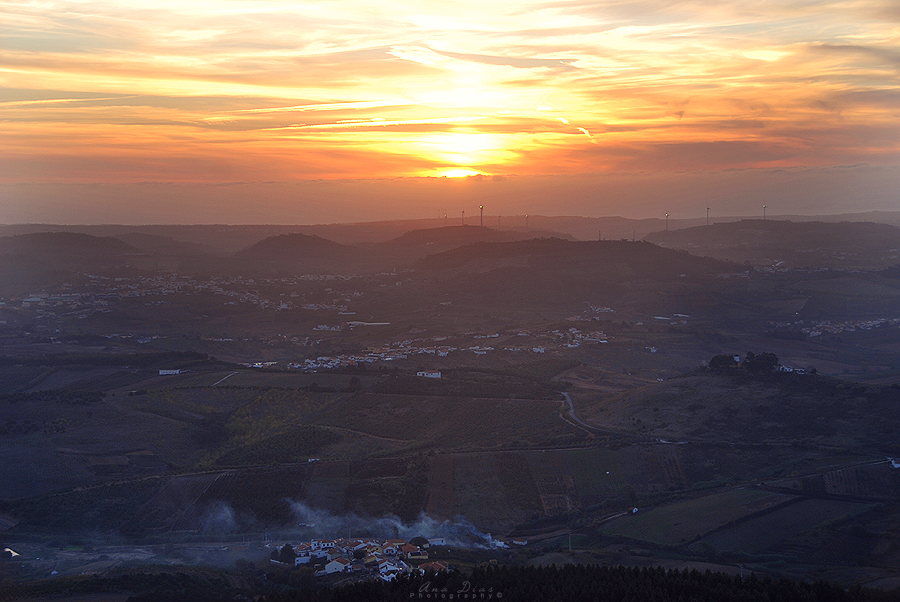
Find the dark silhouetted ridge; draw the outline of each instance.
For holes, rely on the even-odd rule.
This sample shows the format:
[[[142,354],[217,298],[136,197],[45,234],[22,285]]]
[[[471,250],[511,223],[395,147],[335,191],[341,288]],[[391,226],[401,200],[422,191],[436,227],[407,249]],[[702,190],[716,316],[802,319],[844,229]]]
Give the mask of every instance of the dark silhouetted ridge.
[[[99,237],[86,234],[70,232],[44,232],[0,238],[0,254],[20,255],[30,257],[56,266],[88,263],[104,265],[111,265],[122,262],[129,254],[141,253],[138,249],[119,240],[109,237]]]
[[[269,237],[236,254],[237,258],[279,261],[284,260],[317,259],[346,259],[360,257],[361,251],[356,247],[345,245],[313,235],[294,233]]]
[[[870,222],[799,222],[757,219],[728,223],[721,223],[653,233],[647,236],[647,240],[668,248],[684,249],[692,253],[726,260],[766,265],[780,262],[786,267],[822,266],[865,267],[885,267],[897,262],[898,249],[900,249],[900,227]]]

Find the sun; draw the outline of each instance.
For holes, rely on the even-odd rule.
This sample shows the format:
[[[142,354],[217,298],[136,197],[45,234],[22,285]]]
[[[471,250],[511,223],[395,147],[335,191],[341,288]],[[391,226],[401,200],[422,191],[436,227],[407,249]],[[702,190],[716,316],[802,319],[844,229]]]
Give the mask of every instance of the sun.
[[[419,138],[415,144],[417,153],[441,166],[430,169],[426,175],[455,178],[478,175],[482,173],[478,168],[484,166],[506,163],[515,156],[506,147],[507,142],[500,136],[475,132],[458,131],[436,133]]]
[[[461,132],[446,132],[424,137],[421,142],[428,155],[446,162],[458,165],[468,165],[482,163],[492,155],[502,148],[502,144],[495,135],[488,134]]]

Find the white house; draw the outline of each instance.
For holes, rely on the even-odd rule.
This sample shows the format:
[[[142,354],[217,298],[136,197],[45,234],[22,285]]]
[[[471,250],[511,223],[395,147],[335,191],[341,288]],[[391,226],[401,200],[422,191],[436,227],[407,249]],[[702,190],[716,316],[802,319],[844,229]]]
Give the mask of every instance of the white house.
[[[416,375],[419,377],[430,378],[441,379],[442,375],[440,371],[418,371]]]
[[[302,564],[308,564],[313,556],[312,551],[313,553],[312,547],[308,544],[303,544],[295,549],[295,566],[298,566]]]
[[[394,545],[385,545],[383,548],[383,554],[386,556],[398,556],[398,547]]]
[[[352,568],[352,562],[344,557],[339,557],[332,560],[326,564],[324,569],[326,574],[332,574],[338,572],[349,572]]]

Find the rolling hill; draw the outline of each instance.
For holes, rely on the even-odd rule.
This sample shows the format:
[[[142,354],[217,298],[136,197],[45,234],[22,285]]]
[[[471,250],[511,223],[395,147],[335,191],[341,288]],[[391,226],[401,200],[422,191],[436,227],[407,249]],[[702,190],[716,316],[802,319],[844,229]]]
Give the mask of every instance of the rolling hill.
[[[749,262],[756,265],[778,265],[782,267],[821,267],[870,268],[885,267],[897,263],[900,256],[900,228],[891,225],[866,222],[849,222],[829,223],[817,221],[799,222],[772,220],[744,220],[733,223],[724,223],[658,232],[646,236],[647,240],[668,248],[686,250],[692,253],[740,263]]]
[[[323,271],[331,271],[343,273],[351,273],[368,269],[371,265],[371,256],[358,247],[338,243],[318,236],[299,233],[293,233],[269,237],[235,254],[234,259],[243,264],[253,264],[281,271],[288,271],[297,273]]]
[[[507,230],[503,231],[481,226],[462,225],[412,230],[394,239],[377,245],[378,249],[393,256],[406,258],[407,260],[418,259],[427,255],[438,253],[474,243],[491,243],[510,242],[540,238],[554,237],[569,240],[574,240],[571,235],[547,231],[538,231],[522,232]]]
[[[647,312],[682,311],[668,306],[675,291],[679,299],[696,301],[703,296],[685,293],[697,288],[713,274],[736,272],[743,269],[736,265],[666,249],[644,242],[610,241],[567,241],[559,239],[536,239],[506,243],[477,243],[426,257],[416,264],[416,269],[431,275],[433,284],[427,294],[430,298],[451,299],[456,303],[499,310],[503,308],[542,312],[571,311],[588,303],[619,307],[639,305]]]
[[[100,237],[74,232],[43,232],[0,238],[0,255],[17,255],[33,259],[57,268],[80,266],[113,266],[127,264],[135,255],[142,254],[140,250],[120,240],[109,237]]]

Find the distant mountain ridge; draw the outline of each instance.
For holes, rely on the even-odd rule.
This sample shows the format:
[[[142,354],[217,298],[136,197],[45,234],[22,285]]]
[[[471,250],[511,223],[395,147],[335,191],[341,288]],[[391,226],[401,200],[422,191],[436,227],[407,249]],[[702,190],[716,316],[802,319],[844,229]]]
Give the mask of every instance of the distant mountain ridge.
[[[418,263],[418,267],[435,270],[466,269],[478,265],[481,272],[491,269],[492,261],[499,266],[508,265],[510,260],[518,258],[521,264],[534,270],[547,269],[563,272],[595,273],[604,272],[628,272],[641,277],[661,277],[688,274],[692,275],[734,270],[737,266],[724,262],[673,251],[645,242],[617,241],[571,241],[555,238],[539,238],[522,241],[492,243],[480,242],[428,256]]]
[[[246,265],[250,263],[261,269],[272,269],[282,273],[323,272],[348,273],[365,272],[373,268],[373,258],[358,247],[341,244],[318,236],[299,233],[292,233],[269,237],[235,254],[233,259],[244,265],[243,269],[255,269]]]
[[[415,261],[429,255],[476,243],[510,242],[550,236],[573,240],[571,235],[555,232],[541,231],[527,232],[507,230],[498,230],[488,227],[468,225],[458,225],[412,230],[392,240],[369,246],[395,263],[403,263]]]
[[[41,232],[0,238],[0,254],[15,254],[39,259],[55,265],[66,265],[84,262],[114,263],[129,254],[141,253],[140,250],[120,240],[110,237],[100,237],[74,232]]]
[[[178,256],[207,256],[216,254],[218,250],[211,246],[177,240],[171,237],[134,231],[118,235],[113,237],[142,251],[163,255]]]
[[[900,259],[900,227],[870,222],[799,222],[755,219],[657,232],[647,236],[646,239],[662,246],[725,260],[766,265],[777,264],[786,267],[860,267],[877,268],[896,264]]]
[[[703,283],[715,274],[740,272],[745,268],[735,264],[663,248],[646,242],[616,241],[570,241],[549,238],[503,243],[476,243],[429,256],[414,264],[416,270],[428,273],[433,280],[425,296],[432,299],[454,299],[463,305],[498,311],[549,312],[566,306],[571,311],[586,304],[621,308],[637,308],[646,313],[689,313],[697,303],[717,302],[703,298]],[[689,298],[690,304],[671,301]],[[686,294],[690,290],[696,290],[699,294]]]
[[[319,259],[324,258],[348,258],[361,256],[361,252],[359,248],[338,243],[318,236],[299,233],[292,233],[269,237],[235,254],[237,258],[245,258],[276,260],[313,258]]]
[[[79,232],[96,236],[119,236],[136,232],[171,238],[177,241],[194,243],[214,248],[221,253],[230,255],[273,235],[299,232],[316,235],[344,244],[378,243],[393,240],[411,231],[436,229],[449,226],[446,218],[422,218],[417,219],[321,224],[242,224],[148,225],[85,225],[29,224],[0,225],[0,237],[39,232],[60,231]],[[664,216],[638,219],[615,216],[591,217],[575,216],[511,215],[485,217],[485,223],[496,224],[496,231],[514,233],[524,238],[547,236],[554,232],[581,240],[639,240],[668,226],[672,230],[705,225],[706,216],[672,218],[666,220]],[[865,221],[900,226],[900,211],[880,211],[874,212],[814,216],[794,215],[770,215],[769,220],[790,220],[796,222],[816,221],[829,223]],[[753,219],[748,216],[734,216],[718,215],[713,211],[711,224],[725,223]]]

